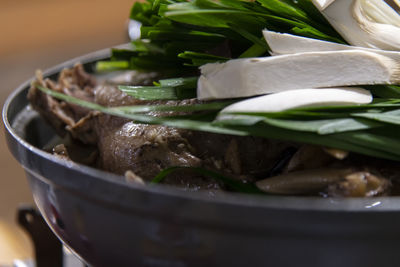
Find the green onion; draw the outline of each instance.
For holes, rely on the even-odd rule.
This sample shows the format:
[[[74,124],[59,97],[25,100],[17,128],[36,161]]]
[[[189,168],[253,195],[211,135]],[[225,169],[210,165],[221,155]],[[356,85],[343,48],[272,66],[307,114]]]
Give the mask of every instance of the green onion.
[[[130,18],[141,22],[141,40],[132,41],[131,50],[112,49],[112,60],[124,62],[124,64],[117,64],[118,69],[161,70],[178,73],[202,64],[220,61],[222,59],[209,51],[218,50],[222,47],[231,58],[258,56],[267,55],[268,47],[263,38],[261,31],[266,28],[280,32],[295,33],[306,36],[312,36],[320,39],[341,42],[345,42],[341,38],[329,24],[315,9],[312,4],[302,1],[259,0],[253,1],[223,0],[219,1],[205,0],[184,1],[176,0],[149,0],[145,2],[136,2],[132,8]],[[115,66],[100,62],[97,70],[114,70]],[[190,53],[198,53],[208,57],[195,57]]]
[[[100,61],[96,63],[96,70],[100,72],[106,71],[110,71],[127,69],[129,66],[129,62],[127,61]]]
[[[154,86],[119,86],[118,88],[122,91],[131,96],[138,99],[145,100],[174,100],[194,98],[196,97],[196,93],[197,77],[190,77],[186,78],[169,79],[161,80]]]

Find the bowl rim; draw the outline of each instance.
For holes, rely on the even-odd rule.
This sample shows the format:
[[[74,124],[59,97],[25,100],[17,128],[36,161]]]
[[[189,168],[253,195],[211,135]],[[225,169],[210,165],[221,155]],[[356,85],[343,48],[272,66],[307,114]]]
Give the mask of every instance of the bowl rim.
[[[179,189],[172,186],[160,185],[143,186],[125,182],[122,176],[111,173],[70,161],[63,160],[56,156],[46,152],[30,144],[17,134],[11,124],[9,116],[10,107],[17,96],[23,93],[29,86],[34,77],[32,77],[16,88],[7,98],[3,106],[2,117],[6,132],[20,145],[25,149],[43,159],[66,168],[76,169],[78,172],[95,177],[100,180],[111,186],[116,185],[123,186],[133,191],[150,194],[154,194],[176,198],[203,202],[208,203],[229,205],[284,210],[318,211],[333,212],[337,211],[346,212],[391,212],[400,210],[400,196],[365,198],[332,198],[289,196],[263,196],[235,193],[227,193],[217,194],[211,197],[207,192],[190,192]],[[57,74],[64,68],[71,67],[79,61],[83,64],[96,62],[96,61],[110,57],[110,49],[107,48],[68,60],[62,63],[49,68],[42,73],[44,77]],[[23,166],[28,172],[31,171],[25,166]],[[17,158],[18,162],[22,165],[21,161]]]

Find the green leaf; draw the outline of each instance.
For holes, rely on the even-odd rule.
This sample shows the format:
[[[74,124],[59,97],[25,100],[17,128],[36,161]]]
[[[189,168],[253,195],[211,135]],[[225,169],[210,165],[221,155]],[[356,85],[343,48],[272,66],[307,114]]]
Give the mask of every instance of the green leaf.
[[[373,122],[371,121],[359,119],[347,118],[349,119],[344,119],[332,120],[332,122],[326,124],[321,126],[318,130],[317,132],[322,135],[327,134],[339,133],[344,132],[355,131],[366,130],[382,126],[382,124]]]
[[[226,61],[230,59],[225,57],[213,55],[212,54],[202,53],[190,51],[185,51],[185,52],[178,54],[178,57],[188,59],[200,59],[216,61]]]
[[[210,42],[217,43],[221,42],[225,40],[225,36],[219,34],[190,30],[182,30],[173,28],[171,29],[160,29],[156,27],[142,27],[142,35],[144,34],[143,38],[147,38],[153,40],[161,40],[184,41],[189,41],[193,42],[197,41],[204,42]]]
[[[258,0],[256,1],[262,4],[262,6],[263,6],[277,15],[282,16],[289,18],[294,18],[307,22],[311,22],[306,13],[302,10],[282,1],[276,0]]]
[[[269,125],[281,128],[295,131],[310,132],[319,133],[317,134],[324,135],[345,132],[351,131],[355,131],[366,130],[382,126],[382,124],[368,120],[349,118],[326,119],[320,120],[295,120],[281,119],[265,117],[258,113],[258,114],[251,116],[249,114],[236,116],[231,119],[219,121],[218,123],[224,125],[252,125],[256,123],[263,122]]]
[[[379,142],[379,140],[382,140],[386,137],[376,135],[369,133],[361,133],[349,132],[330,135],[321,135],[309,132],[299,132],[271,126],[264,124],[258,124],[251,127],[243,126],[232,126],[228,128],[245,132],[249,135],[280,140],[318,145],[335,148],[358,153],[374,157],[378,157],[393,160],[400,161],[400,156],[392,152],[392,143],[394,139],[390,139],[392,142],[388,143],[384,141]],[[370,138],[376,142],[370,145],[367,140],[367,138],[363,138],[356,134],[367,134]],[[379,145],[376,145],[378,141]]]
[[[198,77],[187,77],[183,78],[178,78],[164,79],[159,81],[160,86],[171,87],[190,88],[196,88],[197,86]]]
[[[296,35],[312,38],[317,39],[324,40],[332,42],[340,43],[345,44],[345,42],[343,40],[336,37],[333,37],[322,32],[314,28],[308,26],[304,26],[302,27],[296,26],[291,29],[290,32]]]
[[[185,170],[194,172],[199,174],[213,179],[218,182],[222,183],[230,189],[236,192],[255,194],[266,194],[259,190],[255,184],[251,183],[243,183],[242,181],[229,178],[221,174],[207,169],[196,167],[184,167],[176,166],[172,167],[162,170],[155,178],[154,176],[153,180],[149,183],[154,184],[162,182],[167,176],[174,172],[181,170]]]
[[[120,90],[133,97],[138,99],[145,100],[177,100],[182,99],[195,98],[196,96],[197,77],[189,77],[187,78],[180,78],[160,80],[159,85],[153,86],[128,86],[124,85],[118,87]]]
[[[125,61],[129,61],[130,58],[138,56],[138,51],[136,51],[129,49],[112,49],[111,52],[112,53],[111,57],[113,61],[121,61],[121,60]]]
[[[223,62],[224,62],[230,59],[228,58],[222,57],[204,53],[200,53],[191,51],[186,51],[177,55],[179,58],[191,60],[192,62],[191,66],[200,66],[208,63]]]
[[[121,111],[125,113],[138,113],[157,112],[191,112],[202,111],[219,110],[233,103],[230,101],[225,101],[223,102],[216,102],[199,104],[187,105],[137,105],[131,106],[109,107],[110,110],[116,109],[117,111]]]
[[[119,86],[118,88],[122,91],[128,95],[141,100],[175,100],[179,99],[177,93],[175,89],[170,87],[153,87],[131,86]]]
[[[382,122],[396,125],[400,125],[400,110],[394,110],[396,111],[392,111],[381,113],[371,113],[373,112],[365,113],[355,113],[351,114],[352,116],[357,117],[365,118]]]
[[[376,150],[376,155],[370,155],[373,156],[379,155],[379,152],[384,153],[391,156],[394,160],[400,157],[400,144],[397,138],[393,138],[388,136],[385,136],[380,134],[376,134],[369,132],[349,132],[347,133],[338,134],[336,137],[353,144],[365,147],[365,148],[372,149]]]
[[[165,54],[165,50],[158,46],[155,42],[151,43],[152,42],[146,42],[142,40],[136,40],[131,42],[132,46],[132,50],[135,52],[130,55],[119,55],[122,57],[127,58],[125,57],[137,56],[138,54],[138,52],[144,53],[159,54]],[[113,53],[113,57],[117,57],[117,51],[114,51]]]
[[[372,85],[368,86],[363,86],[367,89],[370,90],[373,95],[376,96],[383,98],[400,98],[400,86],[390,85]]]
[[[299,131],[304,131],[315,132],[322,135],[344,132],[351,131],[357,131],[361,130],[370,129],[373,127],[378,127],[382,125],[380,124],[367,121],[363,120],[359,120],[350,118],[346,119],[315,120],[302,121],[286,120],[272,119],[266,118],[264,121],[269,124],[275,126],[282,128],[294,130]]]
[[[240,55],[239,58],[244,58],[257,57],[265,55],[267,53],[268,49],[266,46],[262,46],[258,44],[254,44]]]
[[[265,48],[267,50],[269,50],[270,49],[267,43],[264,38],[259,38],[261,37],[256,36],[244,29],[238,26],[236,26],[232,24],[230,24],[230,28],[232,29],[253,43]]]
[[[98,61],[96,64],[96,71],[99,72],[109,71],[120,70],[129,69],[130,64],[129,63],[128,61]]]

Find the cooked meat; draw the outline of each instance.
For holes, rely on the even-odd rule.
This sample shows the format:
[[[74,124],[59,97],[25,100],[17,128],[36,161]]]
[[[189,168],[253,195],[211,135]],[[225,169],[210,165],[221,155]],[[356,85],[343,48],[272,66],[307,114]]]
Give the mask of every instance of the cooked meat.
[[[128,170],[132,170],[138,175],[147,180],[152,178],[163,169],[172,166],[200,166],[202,161],[191,153],[188,141],[180,134],[181,130],[160,126],[139,124],[104,115],[98,118],[95,128],[99,138],[98,142],[98,146],[100,153],[100,164],[103,169],[113,172],[121,174]]]
[[[390,181],[386,179],[372,174],[368,172],[359,171],[361,172],[355,172],[345,176],[339,181],[330,185],[329,186],[327,192],[329,196],[339,197],[367,197],[381,195],[387,193],[387,189],[390,185]]]
[[[130,171],[126,171],[124,175],[125,176],[125,180],[129,183],[133,183],[141,185],[145,185],[145,183],[142,178],[131,171],[129,170]]]
[[[289,195],[312,194],[322,193],[327,190],[326,195],[336,197],[363,197],[378,196],[387,193],[387,190],[390,185],[390,180],[372,174],[366,171],[356,171],[350,168],[320,168],[318,169],[312,169],[297,171],[258,181],[256,184],[262,190],[269,193]]]
[[[288,145],[281,142],[273,141],[260,138],[230,136],[177,129],[163,126],[139,124],[126,120],[105,115],[101,115],[96,118],[95,128],[98,138],[98,145],[100,153],[100,166],[106,170],[117,173],[122,174],[128,169],[148,181],[162,170],[171,166],[202,167],[215,170],[239,179],[244,178],[251,181],[255,173],[262,171],[266,172],[279,157],[281,153]],[[195,185],[203,184],[204,178],[196,175],[196,179],[186,171],[184,174],[187,178],[180,174],[172,175],[167,178],[166,182],[176,184],[187,185],[199,180]],[[114,95],[112,103],[116,104],[115,99],[119,98],[123,104],[137,104],[139,100],[131,99],[118,90],[112,89],[108,91]],[[187,104],[189,101],[169,101],[163,104]],[[106,92],[103,86],[102,100]],[[207,183],[216,183],[207,178]]]
[[[85,152],[88,159],[87,163],[92,164],[97,154],[95,166],[104,170],[123,175],[130,181],[150,181],[161,171],[171,166],[192,167],[200,167],[219,172],[229,177],[247,182],[257,182],[257,186],[270,193],[289,194],[312,194],[320,192],[335,196],[378,195],[387,193],[390,187],[390,180],[399,179],[400,171],[396,164],[385,161],[371,162],[367,169],[364,164],[371,158],[362,157],[316,146],[304,145],[253,137],[242,137],[179,129],[156,125],[137,124],[129,120],[91,111],[75,105],[54,99],[31,86],[28,97],[33,107],[61,134],[69,133],[72,138],[82,143],[95,145],[98,153]],[[116,88],[112,83],[97,85],[95,79],[84,71],[82,65],[76,65],[74,68],[63,70],[57,82],[46,80],[38,72],[36,84],[70,95],[106,106],[143,105],[149,104],[182,105],[197,103],[195,99],[179,101],[142,101],[131,97]],[[212,191],[220,189],[223,185],[208,177],[203,176],[188,169],[182,169],[167,176],[165,183],[179,186],[187,190],[195,190],[206,189]],[[138,73],[135,81],[141,84],[149,84],[157,75],[153,73],[148,76]],[[68,147],[61,146],[55,148],[54,152],[63,156],[74,155]],[[175,113],[153,112],[150,115],[159,116],[171,115]]]
[[[97,87],[96,87],[94,91],[94,101],[99,104],[102,105],[111,107],[116,106],[122,106],[133,105],[144,104],[147,102],[139,100],[138,100],[131,97],[121,92],[116,86],[110,85],[101,85]]]
[[[53,154],[65,159],[70,159],[67,149],[65,145],[66,144],[58,144],[60,145],[56,145],[52,150]]]
[[[296,171],[261,180],[256,183],[257,187],[268,193],[292,195],[295,194],[310,194],[319,192],[323,190],[328,186],[342,180],[342,178],[353,172],[349,169],[335,168],[320,168],[318,169],[313,169]]]
[[[96,137],[93,131],[92,119],[96,113],[82,107],[57,100],[39,91],[35,86],[31,86],[28,94],[28,98],[31,104],[40,114],[56,131],[59,135],[64,136],[67,131],[75,138],[87,144],[95,144]],[[82,65],[78,65],[71,69],[66,69],[61,72],[57,83],[48,79],[44,80],[41,72],[37,72],[36,77],[37,77],[36,84],[43,86],[55,91],[60,92],[89,101],[94,101],[94,92],[95,80],[89,75],[84,72]]]
[[[335,161],[335,158],[325,152],[323,148],[321,147],[310,145],[302,145],[296,152],[290,160],[287,165],[285,169],[285,173],[307,169],[311,169],[320,168],[326,166],[331,163]]]

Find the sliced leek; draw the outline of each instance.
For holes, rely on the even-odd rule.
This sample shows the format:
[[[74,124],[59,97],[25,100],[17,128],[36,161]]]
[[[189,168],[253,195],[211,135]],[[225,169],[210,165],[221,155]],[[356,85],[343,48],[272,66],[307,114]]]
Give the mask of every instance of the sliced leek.
[[[290,54],[311,52],[326,51],[332,51],[355,50],[361,50],[378,54],[389,57],[395,60],[400,60],[400,52],[396,51],[392,51],[370,48],[360,47],[340,44],[327,41],[283,33],[273,32],[275,31],[264,30],[263,33],[264,37],[270,48],[271,54],[276,55]]]
[[[243,115],[232,115],[232,113],[249,112],[279,112],[290,109],[302,107],[318,106],[322,106],[365,104],[371,103],[373,98],[370,92],[361,88],[327,88],[323,89],[308,89],[294,90],[256,97],[234,103],[224,108],[216,120],[243,118]]]
[[[305,88],[343,87],[343,86],[377,84],[395,84],[400,82],[400,61],[373,52],[358,50],[351,50],[347,51],[330,51],[301,53],[260,58],[240,59],[232,60],[222,63],[207,64],[201,67],[201,75],[198,81],[197,97],[201,99],[213,99],[245,97]]]
[[[344,39],[352,45],[364,47],[376,48],[386,50],[400,50],[400,15],[383,0],[336,0],[332,1],[322,0],[311,0],[314,4],[331,24],[341,35]]]

